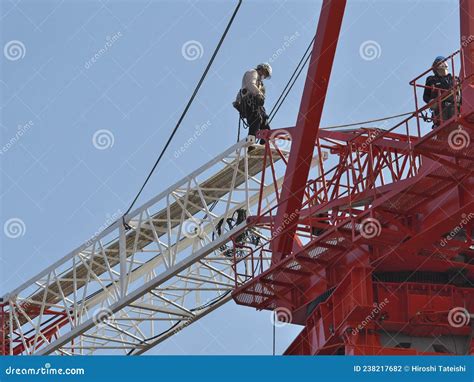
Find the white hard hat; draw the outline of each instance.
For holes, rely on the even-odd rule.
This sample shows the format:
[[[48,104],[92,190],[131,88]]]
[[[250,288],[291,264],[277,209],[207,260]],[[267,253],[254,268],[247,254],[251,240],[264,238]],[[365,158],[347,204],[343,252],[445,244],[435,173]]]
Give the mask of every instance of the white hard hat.
[[[257,69],[261,69],[265,70],[268,74],[268,78],[271,78],[272,74],[272,68],[269,63],[262,63],[257,66]]]

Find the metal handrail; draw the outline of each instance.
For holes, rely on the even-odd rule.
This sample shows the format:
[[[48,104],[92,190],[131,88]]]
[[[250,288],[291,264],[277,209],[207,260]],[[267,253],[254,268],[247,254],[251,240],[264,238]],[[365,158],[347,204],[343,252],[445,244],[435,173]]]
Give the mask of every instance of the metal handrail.
[[[425,111],[432,108],[433,106],[452,94],[456,102],[457,100],[457,88],[470,77],[459,78],[459,82],[455,76],[457,82],[452,90],[440,89],[445,91],[438,95],[438,97],[422,107],[418,106],[417,88],[427,88],[423,85],[417,84],[418,80],[423,77],[433,69],[429,68],[408,83],[413,86],[415,95],[415,110],[411,115],[399,122],[389,129],[385,130],[368,144],[372,147],[374,143],[386,138],[398,138],[405,137],[408,144],[408,149],[413,153],[413,143],[417,141],[422,136],[421,132],[420,119]],[[327,180],[328,175],[333,173],[340,168],[340,162],[327,171],[322,170],[322,174],[317,178],[306,184],[304,188],[309,189],[313,187],[313,195],[302,204],[303,207],[308,205],[311,201],[317,198],[327,187],[317,189],[317,184]],[[289,227],[284,227],[280,232],[273,236],[266,242],[253,249],[245,256],[238,258],[234,256],[235,266],[236,270],[237,264],[246,260],[248,256],[252,256],[252,263],[256,253],[260,252],[258,261],[262,264],[262,251],[266,251],[265,247],[269,245],[276,238],[287,233]],[[260,222],[262,217],[273,214],[284,201],[280,200],[276,205],[258,216],[251,224],[256,225]],[[446,60],[451,60],[452,73],[455,73],[454,58],[462,52],[458,50],[446,58]],[[366,210],[355,216],[343,219],[343,222],[361,218],[371,211]],[[355,140],[363,135],[363,130],[349,140],[346,145],[351,147],[355,144]],[[411,135],[409,122],[414,120],[416,118],[416,135]],[[342,194],[338,194],[338,197],[345,196],[350,196],[350,185],[345,185],[346,190]],[[395,130],[401,127],[405,128],[405,134],[395,133]],[[249,277],[255,277],[254,267],[252,267],[252,273]],[[269,220],[272,222],[270,227],[273,232],[273,221]],[[392,134],[400,135],[400,137],[393,137]],[[248,229],[248,225],[241,230]],[[372,129],[366,129],[369,133]],[[387,167],[386,163],[382,169]],[[319,138],[317,144],[320,145]]]

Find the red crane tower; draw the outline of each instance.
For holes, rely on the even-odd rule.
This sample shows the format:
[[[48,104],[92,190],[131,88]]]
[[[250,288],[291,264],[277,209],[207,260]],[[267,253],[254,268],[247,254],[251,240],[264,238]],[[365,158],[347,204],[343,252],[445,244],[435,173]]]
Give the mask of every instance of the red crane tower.
[[[346,2],[327,0],[323,3],[296,126],[286,129],[293,141],[278,206],[265,213],[248,218],[251,226],[271,229],[271,241],[235,257],[236,275],[245,276],[247,281],[232,293],[237,304],[275,311],[280,319],[305,326],[284,354],[344,354],[348,355],[427,354],[474,354],[473,330],[468,324],[474,311],[473,210],[474,204],[472,167],[474,158],[471,142],[473,135],[473,95],[474,53],[471,41],[474,35],[474,2],[460,0],[461,50],[446,58],[454,74],[460,67],[458,85],[462,94],[462,106],[453,117],[439,122],[437,128],[422,137],[420,128],[424,113],[452,93],[456,104],[461,102],[457,90],[446,91],[430,104],[421,107],[416,91],[423,88],[422,80],[431,68],[410,82],[414,90],[416,111],[412,115],[387,131],[376,129],[360,129],[339,133],[318,129]],[[315,143],[317,149],[326,148],[339,155],[339,164],[314,180],[308,180],[309,168]],[[271,248],[272,260],[269,268],[264,266],[265,245]],[[243,246],[235,240],[236,251]]]
[[[457,77],[453,89],[441,91],[438,97],[424,106],[417,99],[430,68],[410,82],[414,92],[415,112],[388,130],[369,128],[338,130],[318,129],[323,109],[345,7],[346,0],[324,0],[312,51],[296,126],[260,134],[267,142],[248,154],[246,140],[235,144],[192,173],[128,214],[119,220],[0,299],[0,354],[92,354],[118,352],[129,355],[142,354],[233,298],[238,304],[273,311],[278,319],[304,326],[285,354],[385,355],[390,354],[474,354],[474,344],[471,320],[474,309],[474,179],[473,175],[474,103],[474,21],[474,2],[460,0],[461,49],[445,59]],[[450,118],[436,120],[437,127],[423,135],[425,115],[448,97],[452,97],[453,103],[460,106]],[[283,179],[276,165],[287,165]]]

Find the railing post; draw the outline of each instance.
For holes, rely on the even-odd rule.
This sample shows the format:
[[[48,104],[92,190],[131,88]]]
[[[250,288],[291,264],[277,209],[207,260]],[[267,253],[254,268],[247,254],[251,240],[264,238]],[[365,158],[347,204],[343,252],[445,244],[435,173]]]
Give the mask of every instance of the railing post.
[[[7,339],[7,335],[6,331],[7,331],[5,306],[6,304],[1,297],[0,302],[0,332],[1,350],[0,355],[7,355],[7,342],[6,344]]]
[[[474,13],[474,2],[471,0],[460,0],[460,40],[462,55],[462,73],[465,79],[462,86],[462,105],[461,107],[463,116],[468,116],[474,112],[474,76],[474,46],[471,41],[474,35],[474,21],[472,17]]]
[[[126,295],[127,287],[126,282],[127,284],[127,267],[126,260],[127,262],[126,249],[126,232],[124,224],[119,224],[119,251],[120,273],[120,294],[122,298]]]
[[[413,83],[413,87],[415,100],[415,110],[417,123],[418,137],[422,136],[421,135],[421,131],[419,118],[420,118],[419,114],[419,109],[417,93],[417,88],[416,79]],[[408,131],[408,136],[409,134],[409,129]]]

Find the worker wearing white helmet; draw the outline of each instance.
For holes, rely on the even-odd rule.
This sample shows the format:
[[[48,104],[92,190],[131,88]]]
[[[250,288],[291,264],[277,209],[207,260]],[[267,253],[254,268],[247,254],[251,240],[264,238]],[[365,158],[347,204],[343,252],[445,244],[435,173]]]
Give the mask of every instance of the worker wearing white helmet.
[[[261,63],[254,69],[247,71],[243,76],[241,88],[234,103],[234,107],[240,112],[241,117],[245,119],[249,128],[249,132],[248,139],[254,141],[257,131],[264,129],[269,129],[268,122],[268,115],[267,115],[264,107],[265,97],[265,88],[263,82],[263,80],[271,77],[272,69],[268,63]],[[265,143],[262,139],[260,143]]]

